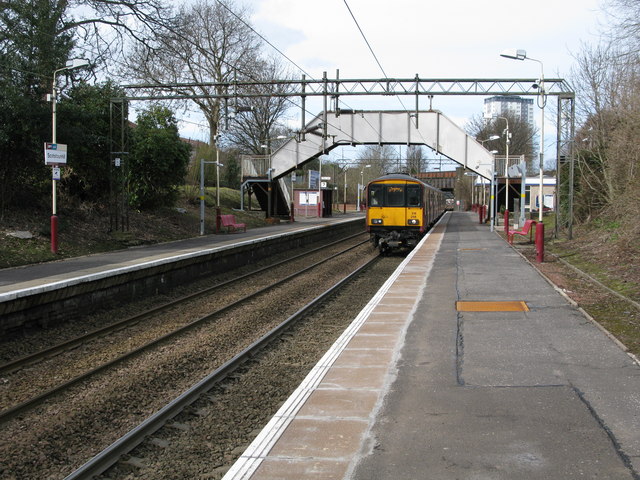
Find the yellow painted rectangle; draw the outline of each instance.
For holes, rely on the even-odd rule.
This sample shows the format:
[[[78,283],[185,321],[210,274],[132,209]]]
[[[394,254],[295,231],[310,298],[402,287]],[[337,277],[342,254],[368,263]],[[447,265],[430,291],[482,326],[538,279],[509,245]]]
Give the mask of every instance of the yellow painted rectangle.
[[[524,301],[458,301],[456,304],[456,311],[479,312],[498,312],[521,311],[529,311],[528,307]]]

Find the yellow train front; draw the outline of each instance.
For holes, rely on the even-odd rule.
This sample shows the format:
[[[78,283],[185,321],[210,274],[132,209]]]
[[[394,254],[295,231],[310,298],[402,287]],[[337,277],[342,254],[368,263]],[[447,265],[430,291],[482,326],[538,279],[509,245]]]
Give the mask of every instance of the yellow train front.
[[[413,177],[403,174],[389,174],[376,179],[368,184],[366,190],[366,227],[372,241],[383,253],[395,248],[414,247],[424,235],[432,224],[441,216],[445,209],[445,198],[443,192]]]

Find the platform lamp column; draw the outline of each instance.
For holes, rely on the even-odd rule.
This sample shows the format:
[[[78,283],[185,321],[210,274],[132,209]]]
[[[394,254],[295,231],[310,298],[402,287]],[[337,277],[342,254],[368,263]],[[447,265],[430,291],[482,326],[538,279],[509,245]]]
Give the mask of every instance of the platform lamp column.
[[[216,205],[219,209],[220,205],[220,201],[219,182],[219,170],[221,166],[223,166],[220,162],[220,149],[218,144],[219,136],[220,135],[216,135],[216,140],[215,144],[216,148],[216,163],[215,161],[216,169]]]
[[[52,85],[52,92],[49,99],[52,103],[52,144],[57,145],[57,102],[56,79],[58,73],[62,71],[74,69],[90,65],[89,59],[74,59],[66,62],[66,66],[62,68],[55,70],[53,74]],[[58,246],[57,229],[58,225],[57,208],[57,180],[54,174],[57,164],[52,164],[52,205],[51,228],[51,252],[55,254],[58,250]]]
[[[369,168],[372,166],[369,164],[362,166],[361,173],[361,182],[358,186],[357,204],[356,209],[358,212],[361,211],[361,205],[362,195],[364,192],[364,170],[365,168]]]
[[[544,85],[544,71],[542,61],[532,58],[527,56],[526,51],[522,49],[509,49],[502,52],[500,55],[506,58],[518,60],[530,60],[539,63],[541,68],[541,75],[538,87],[538,105],[541,110],[541,120],[540,149],[539,158],[540,156],[539,175],[539,222],[543,222],[543,208],[544,204],[543,183],[544,155],[544,113],[546,101]]]
[[[505,120],[506,124],[506,128],[503,133],[504,133],[506,141],[506,156],[505,165],[506,187],[505,210],[509,210],[509,183],[508,170],[509,154],[510,138],[509,123],[507,118],[498,116],[496,118]]]
[[[490,185],[490,231],[493,232],[495,223],[495,180],[496,176],[495,161],[495,156],[498,152],[497,150],[493,150],[489,153],[493,153],[492,171],[492,175]]]
[[[266,158],[268,159],[268,165],[266,166],[266,170],[268,181],[267,194],[267,218],[271,218],[272,202],[272,173],[274,170],[272,167],[272,155],[271,140],[282,140],[290,138],[283,135],[278,135],[278,136],[271,138],[266,139],[264,143],[259,146],[264,149]]]
[[[205,235],[205,164],[211,164],[216,165],[217,169],[225,165],[218,162],[206,161],[202,158],[200,161],[200,235]],[[219,177],[217,173],[216,180],[216,190],[219,191]],[[218,201],[216,206],[219,207],[220,205],[218,196]]]

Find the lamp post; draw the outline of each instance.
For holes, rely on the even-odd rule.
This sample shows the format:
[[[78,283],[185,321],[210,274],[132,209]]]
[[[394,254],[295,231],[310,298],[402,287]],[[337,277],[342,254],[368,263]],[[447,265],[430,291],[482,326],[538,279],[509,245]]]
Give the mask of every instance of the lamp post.
[[[361,211],[360,204],[361,206],[361,192],[363,188],[364,178],[364,170],[365,168],[369,168],[372,166],[369,164],[362,166],[361,175],[361,182],[359,186],[358,185],[357,206],[357,212]]]
[[[546,100],[544,88],[544,74],[542,61],[532,58],[527,56],[526,51],[521,49],[509,49],[502,52],[500,55],[506,58],[518,60],[530,60],[539,63],[541,68],[541,74],[539,86],[539,90],[538,105],[541,109],[541,124],[540,147],[540,152],[539,179],[540,183],[539,188],[539,222],[542,222],[543,218],[543,207],[544,203],[543,186],[544,152],[544,111],[546,103]]]
[[[271,218],[272,202],[272,172],[275,170],[272,168],[271,159],[272,154],[271,151],[271,140],[279,140],[291,138],[284,135],[278,135],[278,136],[271,138],[266,139],[264,144],[259,145],[261,148],[265,149],[266,154],[268,157],[268,165],[266,169],[268,179],[267,196],[268,194],[267,211],[267,218]]]
[[[505,206],[505,210],[509,210],[509,181],[508,172],[509,152],[510,138],[509,125],[508,118],[504,117],[497,116],[496,118],[505,120],[506,124],[506,128],[503,132],[505,136],[506,140],[506,156],[505,167],[506,187]]]
[[[217,166],[216,186],[217,194],[219,190],[219,167],[225,166],[219,162],[207,161],[201,158],[200,165],[200,235],[204,235],[205,231],[205,184],[204,186],[205,173],[204,169],[206,164],[212,164]],[[221,206],[220,205],[219,200],[219,195],[217,198],[217,207]]]
[[[55,70],[53,74],[52,87],[52,92],[49,99],[52,103],[52,145],[57,144],[57,103],[56,80],[57,74],[62,71],[74,69],[89,65],[89,60],[83,59],[74,59],[66,62],[66,66],[62,68]],[[51,252],[55,254],[58,250],[57,231],[58,222],[57,213],[57,180],[54,169],[57,167],[57,164],[52,164],[52,213],[50,225],[51,225]]]
[[[490,186],[490,231],[492,232],[494,231],[495,215],[495,179],[496,175],[495,164],[495,154],[498,153],[496,149],[489,152],[493,154],[492,169],[492,174]]]

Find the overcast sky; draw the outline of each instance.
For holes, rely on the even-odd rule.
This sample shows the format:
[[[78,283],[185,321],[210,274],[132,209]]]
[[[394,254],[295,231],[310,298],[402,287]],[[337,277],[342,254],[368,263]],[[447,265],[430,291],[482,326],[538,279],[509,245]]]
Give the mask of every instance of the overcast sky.
[[[600,7],[601,0],[540,0],[533,2],[518,0],[494,0],[490,2],[474,0],[435,1],[431,0],[346,0],[387,76],[397,78],[413,77],[417,74],[423,78],[539,78],[541,66],[536,62],[511,60],[500,57],[499,53],[508,48],[525,49],[528,56],[543,61],[545,78],[568,78],[573,62],[572,53],[579,51],[581,43],[596,43],[604,16]],[[259,32],[313,78],[321,78],[324,71],[333,79],[338,68],[341,78],[380,78],[384,76],[359,31],[344,0],[248,0],[244,3],[252,10],[251,22]],[[441,97],[434,97],[434,106],[461,126],[473,115],[481,114],[484,97]],[[396,99],[381,99],[381,108],[402,108]],[[290,65],[292,72],[299,77],[302,73],[296,66]],[[426,97],[421,103],[421,108],[429,108]],[[371,108],[377,108],[374,100]]]

